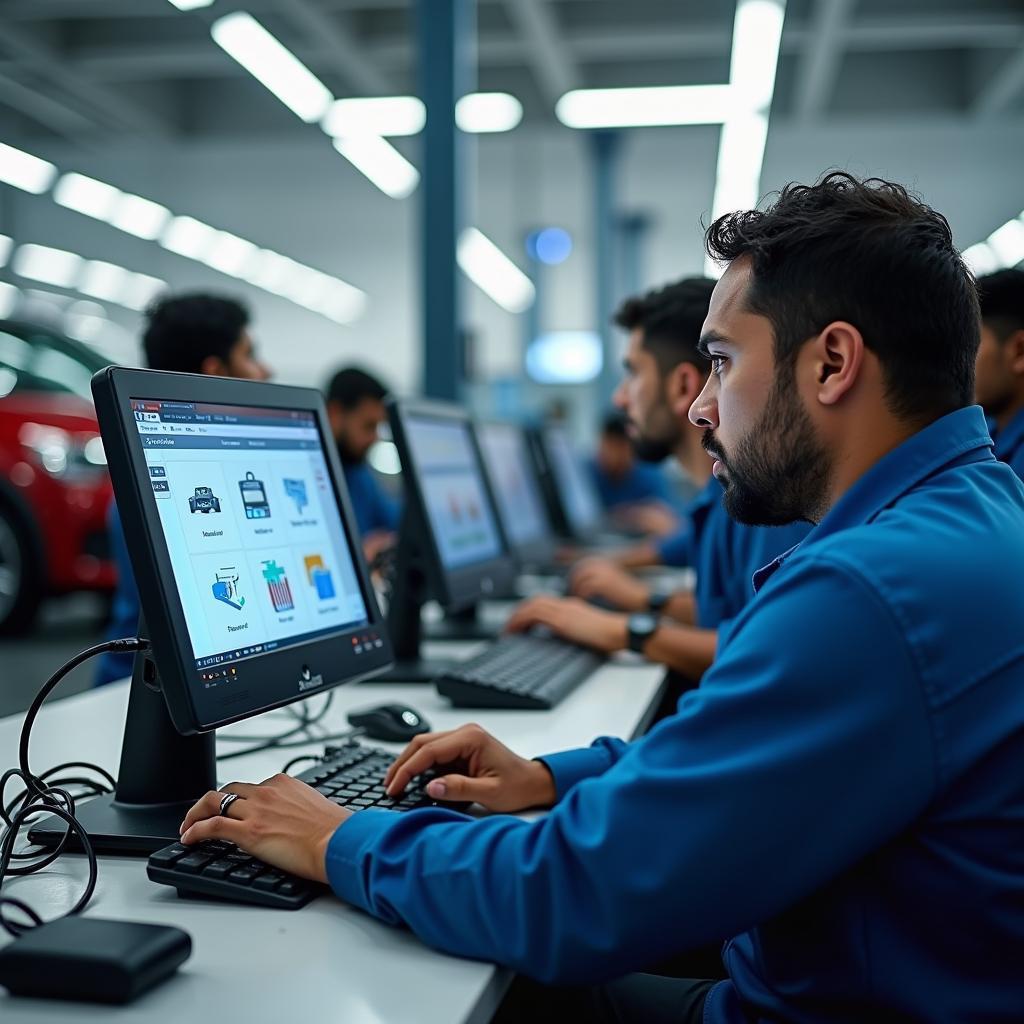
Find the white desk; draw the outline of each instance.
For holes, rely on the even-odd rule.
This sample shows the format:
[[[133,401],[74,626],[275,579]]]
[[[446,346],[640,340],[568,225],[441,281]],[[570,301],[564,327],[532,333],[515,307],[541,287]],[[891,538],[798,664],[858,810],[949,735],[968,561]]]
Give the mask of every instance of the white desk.
[[[390,928],[328,895],[295,912],[178,899],[173,889],[155,885],[146,878],[144,860],[103,857],[90,915],[178,925],[193,936],[193,955],[174,978],[125,1008],[8,998],[0,988],[0,1020],[6,1024],[72,1022],[156,1022],[278,1024],[408,1024],[480,1024],[490,1019],[511,978],[509,971],[431,951],[406,931]],[[627,661],[604,667],[552,712],[452,710],[429,685],[361,685],[338,688],[324,724],[333,731],[344,731],[348,709],[386,702],[406,702],[423,713],[435,729],[451,728],[465,721],[477,721],[526,757],[582,745],[601,734],[631,735],[643,728],[661,693],[662,669]],[[128,691],[127,684],[117,684],[45,706],[35,725],[30,756],[35,771],[71,758],[92,761],[116,773]],[[86,876],[84,859],[70,854],[40,874],[6,881],[3,891],[23,898],[45,917],[53,917],[72,905]],[[222,781],[263,779],[279,770],[288,758],[306,751],[307,747],[258,753],[224,763]],[[22,715],[0,720],[0,766],[16,765]],[[244,733],[281,732],[291,719],[281,711],[233,727]],[[311,743],[307,751],[315,753],[323,744]]]

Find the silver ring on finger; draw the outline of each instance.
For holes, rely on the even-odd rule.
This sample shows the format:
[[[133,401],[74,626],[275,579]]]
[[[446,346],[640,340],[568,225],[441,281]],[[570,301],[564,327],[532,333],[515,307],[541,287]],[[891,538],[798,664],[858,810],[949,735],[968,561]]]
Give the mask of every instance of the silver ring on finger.
[[[227,812],[233,802],[239,798],[239,794],[231,792],[224,795],[220,801],[219,812],[220,816],[228,816]]]

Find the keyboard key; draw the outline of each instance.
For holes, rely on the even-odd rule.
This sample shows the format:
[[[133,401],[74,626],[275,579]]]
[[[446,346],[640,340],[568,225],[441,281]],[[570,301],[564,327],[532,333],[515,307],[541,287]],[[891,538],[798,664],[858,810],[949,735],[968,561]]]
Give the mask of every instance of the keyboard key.
[[[234,869],[238,866],[229,860],[223,859],[218,859],[208,864],[202,871],[202,875],[207,878],[224,878]]]
[[[297,880],[289,879],[279,885],[276,891],[282,895],[297,895],[301,893],[305,890],[306,886]]]
[[[177,860],[174,866],[175,870],[191,874],[199,873],[212,859],[212,857],[203,853],[194,852]]]
[[[285,875],[275,872],[269,872],[261,875],[254,880],[252,884],[252,888],[259,891],[275,891],[284,880]]]
[[[238,883],[248,883],[253,881],[259,873],[258,867],[240,866],[231,871],[227,880]]]
[[[149,859],[151,863],[158,864],[162,866],[168,866],[174,863],[186,855],[192,852],[191,848],[179,843],[167,847],[152,854]]]

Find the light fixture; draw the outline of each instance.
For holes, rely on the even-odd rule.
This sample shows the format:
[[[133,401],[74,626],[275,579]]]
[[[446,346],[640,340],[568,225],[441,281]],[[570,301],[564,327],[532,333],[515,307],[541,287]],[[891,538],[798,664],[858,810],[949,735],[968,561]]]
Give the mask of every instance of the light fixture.
[[[208,265],[230,276],[240,277],[259,251],[258,247],[246,240],[226,231],[219,231],[202,260]]]
[[[160,239],[160,244],[168,250],[195,260],[204,261],[216,242],[219,234],[218,230],[189,216],[177,216],[170,221]]]
[[[455,107],[455,121],[460,130],[470,133],[497,133],[511,131],[521,122],[523,114],[522,104],[516,97],[507,93],[493,92],[467,94],[457,101]]]
[[[247,13],[238,11],[218,19],[210,28],[214,41],[300,118],[307,123],[317,122],[324,117],[333,100],[331,93],[315,75],[255,19]]]
[[[59,249],[35,244],[23,244],[16,250],[13,263],[13,270],[21,276],[59,287],[71,288],[76,280],[83,260],[79,255]]]
[[[167,288],[167,283],[161,279],[140,273],[129,273],[124,292],[120,300],[120,304],[136,311],[143,311],[148,307],[158,293]]]
[[[4,235],[0,235],[0,267],[5,267],[13,245],[13,241],[11,237]]]
[[[42,194],[49,189],[57,175],[57,169],[53,164],[8,145],[0,143],[0,181],[34,194]]]
[[[53,199],[60,205],[97,219],[108,220],[121,196],[120,190],[102,181],[74,172],[62,175],[54,190]]]
[[[372,135],[358,135],[332,139],[334,148],[351,163],[385,194],[396,199],[405,198],[414,191],[419,181],[419,172],[402,154],[383,138]]]
[[[396,445],[392,441],[378,440],[370,449],[366,459],[375,471],[386,475],[397,475],[401,473],[401,462]]]
[[[83,266],[76,284],[76,290],[92,297],[120,304],[124,295],[129,275],[126,269],[106,261],[88,260]]]
[[[19,289],[12,285],[4,282],[0,282],[0,319],[9,317],[13,312],[18,302],[20,295]]]
[[[122,193],[109,218],[109,223],[120,230],[146,240],[157,240],[171,218],[171,212],[165,207],[148,199],[129,193]]]
[[[602,338],[594,331],[577,330],[549,332],[538,337],[529,345],[526,355],[526,370],[531,379],[542,384],[578,384],[592,381],[600,374],[603,364]]]
[[[1000,261],[997,255],[986,242],[979,242],[962,251],[961,255],[976,278],[1000,269]]]
[[[573,245],[571,236],[565,229],[558,227],[548,227],[531,233],[527,239],[527,252],[531,258],[547,265],[557,265],[565,261],[571,253]]]
[[[338,99],[333,102],[321,124],[324,131],[333,138],[355,135],[400,136],[414,135],[422,131],[426,120],[426,111],[423,102],[416,96],[391,96]]]
[[[185,11],[189,11],[207,7],[212,5],[215,0],[168,0],[171,4],[180,10]]]
[[[470,280],[501,307],[512,313],[520,313],[529,308],[535,297],[535,288],[529,278],[489,239],[474,226],[462,231],[457,244],[457,263]]]
[[[1001,267],[1014,267],[1024,259],[1024,221],[1018,218],[1008,221],[989,235],[987,239],[987,244],[998,260]]]
[[[733,93],[728,85],[705,85],[574,90],[566,93],[558,100],[555,110],[557,118],[568,127],[582,129],[682,125],[720,123],[728,119],[734,111]]]

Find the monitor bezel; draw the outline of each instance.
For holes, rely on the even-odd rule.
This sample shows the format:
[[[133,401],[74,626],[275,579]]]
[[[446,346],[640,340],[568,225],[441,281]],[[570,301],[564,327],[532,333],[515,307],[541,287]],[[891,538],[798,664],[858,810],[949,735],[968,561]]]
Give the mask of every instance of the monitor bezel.
[[[320,393],[311,389],[244,380],[110,366],[93,377],[93,394],[109,469],[161,687],[174,727],[184,735],[206,732],[370,676],[389,667],[393,661],[391,645],[365,563],[348,492]],[[221,404],[308,412],[314,415],[346,539],[367,611],[367,623],[326,636],[283,648],[235,663],[244,670],[245,693],[252,698],[241,707],[223,686],[208,694],[195,683],[199,674],[156,503],[150,488],[141,486],[150,476],[131,404],[133,399]],[[353,640],[371,633],[383,643],[355,655]]]
[[[551,437],[556,432],[563,436],[571,451],[575,454],[575,447],[566,428],[558,425],[548,424],[539,429],[539,442],[546,463],[551,492],[558,504],[560,514],[567,536],[580,540],[586,540],[593,537],[603,526],[603,517],[601,501],[577,458],[577,467],[582,485],[590,491],[597,514],[592,522],[583,524],[574,522],[571,512],[571,504],[560,482],[558,466],[551,449]]]
[[[417,529],[421,556],[424,560],[431,594],[447,611],[458,611],[492,595],[507,592],[515,580],[518,566],[505,532],[471,417],[459,406],[430,400],[390,398],[387,404],[393,439],[401,460],[406,499],[411,506],[403,527]],[[418,470],[409,444],[405,419],[418,417],[454,423],[466,427],[475,456],[478,473],[501,545],[501,551],[497,557],[451,570],[445,567],[430,521]]]
[[[477,420],[475,424],[478,431],[477,438],[485,469],[511,549],[522,565],[544,566],[552,563],[557,547],[556,532],[552,523],[549,505],[531,450],[530,438],[525,428],[520,424],[494,419]],[[526,468],[534,484],[536,497],[539,502],[544,526],[543,536],[521,544],[513,540],[504,522],[501,504],[498,498],[498,488],[485,445],[479,433],[493,428],[516,433]]]

